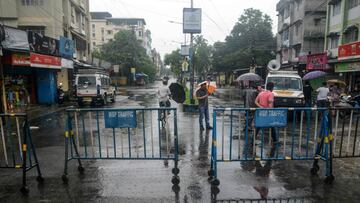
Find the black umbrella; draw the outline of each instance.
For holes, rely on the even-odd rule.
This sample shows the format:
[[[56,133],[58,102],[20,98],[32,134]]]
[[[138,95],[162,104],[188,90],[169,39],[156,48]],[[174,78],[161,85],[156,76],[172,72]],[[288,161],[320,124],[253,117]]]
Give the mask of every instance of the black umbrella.
[[[171,84],[170,84],[169,88],[172,95],[172,99],[176,102],[178,103],[182,103],[184,102],[186,98],[185,93],[183,86],[177,83],[173,83]]]
[[[263,79],[258,75],[254,73],[246,73],[241,75],[235,80],[240,81],[262,81]]]

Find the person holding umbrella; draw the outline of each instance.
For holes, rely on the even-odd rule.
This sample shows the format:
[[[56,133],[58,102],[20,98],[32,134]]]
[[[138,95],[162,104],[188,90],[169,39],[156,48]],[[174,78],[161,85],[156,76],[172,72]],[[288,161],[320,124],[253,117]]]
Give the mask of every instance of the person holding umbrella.
[[[200,90],[199,88],[196,92],[196,97],[198,101],[199,105],[199,116],[200,130],[202,131],[205,129],[203,125],[203,120],[205,116],[206,129],[211,131],[212,127],[210,125],[209,120],[209,116],[208,99],[209,93],[207,87],[207,81],[203,81],[205,82],[200,83]]]

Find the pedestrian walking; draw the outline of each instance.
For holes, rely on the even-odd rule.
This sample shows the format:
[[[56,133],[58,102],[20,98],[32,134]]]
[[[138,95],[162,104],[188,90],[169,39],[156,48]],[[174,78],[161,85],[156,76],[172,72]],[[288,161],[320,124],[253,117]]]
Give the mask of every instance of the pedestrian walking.
[[[256,98],[255,103],[259,108],[273,108],[274,106],[274,95],[273,93],[274,83],[270,82],[266,84],[266,90],[261,92]],[[273,142],[274,143],[272,144],[277,143],[278,139],[277,140],[277,135],[275,127],[271,127],[271,134]],[[258,128],[257,127],[255,134],[255,136],[257,136],[260,129]]]
[[[312,105],[312,95],[313,89],[310,84],[308,80],[307,82],[306,80],[305,85],[303,89],[304,98],[305,102],[305,106],[307,107],[311,107]]]
[[[207,81],[200,83],[200,90],[199,88],[196,92],[196,97],[198,101],[199,111],[199,118],[200,130],[202,131],[205,129],[203,125],[203,120],[205,117],[206,128],[207,130],[211,130],[213,128],[210,126],[209,119],[209,114],[208,99],[209,93],[207,87]]]
[[[328,100],[329,92],[330,92],[328,87],[327,86],[326,82],[323,82],[321,87],[320,87],[316,90],[317,94],[317,104],[316,104],[318,108],[321,107],[319,108],[323,107],[327,107],[328,105]]]
[[[168,79],[164,77],[162,81],[162,85],[163,84],[158,90],[157,97],[158,95],[159,105],[161,107],[170,107],[171,105],[169,98],[171,97],[171,93],[169,87],[167,86],[168,84]]]

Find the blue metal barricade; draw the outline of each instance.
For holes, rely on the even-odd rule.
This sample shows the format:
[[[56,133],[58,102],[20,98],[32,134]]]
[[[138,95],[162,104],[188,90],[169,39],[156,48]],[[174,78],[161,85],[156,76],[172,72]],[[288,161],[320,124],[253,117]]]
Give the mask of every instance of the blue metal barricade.
[[[29,192],[27,185],[27,180],[26,176],[27,172],[33,168],[37,168],[38,175],[37,180],[42,184],[43,180],[34,144],[32,138],[31,131],[26,113],[9,113],[7,114],[0,114],[0,128],[1,138],[0,155],[0,169],[22,169],[22,183],[21,192],[25,194]]]
[[[67,172],[68,166],[68,162],[72,160],[77,160],[79,165],[78,170],[81,172],[85,171],[80,160],[92,160],[96,159],[109,160],[163,160],[166,166],[169,160],[174,160],[174,168],[171,170],[174,175],[172,179],[173,184],[179,184],[178,151],[177,114],[176,108],[133,108],[129,109],[121,108],[106,108],[104,109],[67,109],[65,137],[65,163],[64,174],[62,178],[64,182],[68,182]]]
[[[332,148],[333,138],[331,126],[332,119],[327,108],[285,108],[263,109],[235,108],[215,108],[213,114],[213,130],[211,156],[211,164],[209,172],[209,179],[214,186],[219,185],[220,181],[217,177],[217,163],[222,162],[232,162],[236,161],[240,162],[253,161],[290,160],[314,160],[311,172],[314,174],[319,171],[318,160],[323,160],[326,164],[326,182],[331,183],[334,179],[332,172],[332,162],[333,152]]]
[[[335,108],[331,109],[332,117],[332,121],[331,123],[333,131],[334,137],[333,152],[334,150],[334,158],[351,158],[360,157],[360,140],[358,137],[360,113],[360,108]]]

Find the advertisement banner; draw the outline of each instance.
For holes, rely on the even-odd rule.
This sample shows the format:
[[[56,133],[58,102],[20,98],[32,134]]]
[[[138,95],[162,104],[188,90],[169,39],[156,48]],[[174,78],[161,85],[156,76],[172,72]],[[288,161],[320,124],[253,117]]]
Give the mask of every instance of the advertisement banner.
[[[201,8],[184,8],[183,11],[183,33],[201,33],[201,20],[202,22],[201,16],[202,12]]]
[[[12,50],[18,50],[29,51],[29,46],[28,37],[25,31],[9,27],[5,26],[4,25],[5,37],[4,41],[1,42],[3,49]]]
[[[43,35],[38,33],[30,32],[28,32],[29,43],[30,47],[30,51],[43,54],[50,55],[59,56],[59,40],[54,39]]]
[[[328,67],[327,62],[328,64],[327,54],[325,53],[319,53],[321,54],[316,54],[308,55],[307,58],[307,64],[306,69],[309,70],[323,70],[328,69]]]
[[[360,42],[356,42],[347,44],[344,45],[340,45],[338,48],[338,60],[343,60],[356,58],[360,58]]]
[[[62,37],[61,35],[59,43],[59,53],[61,57],[70,59],[73,58],[74,48],[74,44],[73,40],[69,39],[70,38]]]
[[[61,69],[61,58],[59,57],[52,56],[39,54],[31,52],[30,53],[30,59],[31,67],[43,68],[56,69]]]

